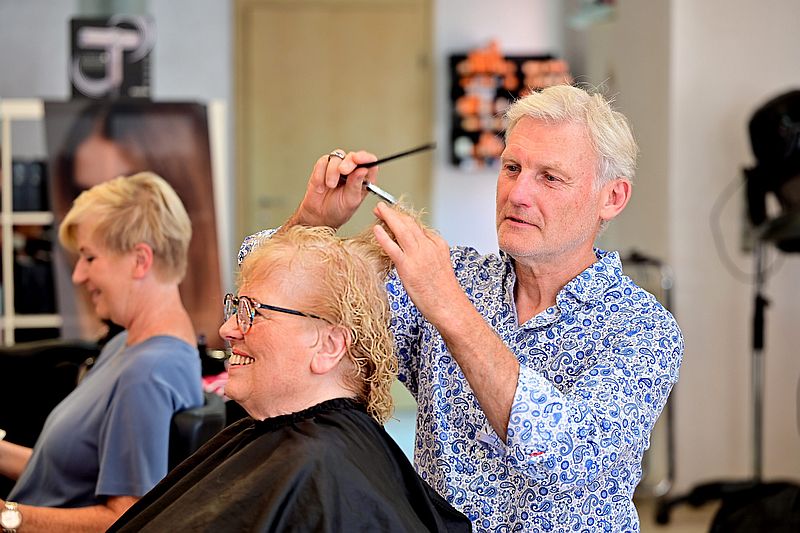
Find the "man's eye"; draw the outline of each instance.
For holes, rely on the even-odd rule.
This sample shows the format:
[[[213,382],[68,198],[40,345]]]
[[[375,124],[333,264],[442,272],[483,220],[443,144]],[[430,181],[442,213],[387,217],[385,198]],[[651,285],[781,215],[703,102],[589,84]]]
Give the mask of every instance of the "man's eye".
[[[545,173],[544,175],[544,179],[549,182],[554,182],[558,181],[558,178],[549,173]]]
[[[506,171],[512,173],[516,173],[520,172],[520,166],[516,164],[510,163],[505,163],[504,167]]]

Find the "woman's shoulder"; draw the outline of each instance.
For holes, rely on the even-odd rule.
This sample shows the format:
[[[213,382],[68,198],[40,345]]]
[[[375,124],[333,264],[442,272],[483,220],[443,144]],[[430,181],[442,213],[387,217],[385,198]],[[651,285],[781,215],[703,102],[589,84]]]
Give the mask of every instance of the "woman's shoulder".
[[[197,357],[199,354],[197,345],[193,345],[178,337],[170,335],[155,335],[130,346],[125,350],[133,354],[140,354],[146,359],[159,359],[163,355],[168,355],[173,358]]]
[[[181,339],[167,335],[158,335],[126,347],[123,356],[126,361],[127,371],[123,374],[129,382],[174,376],[189,375],[200,383],[200,359],[197,345],[193,346]]]

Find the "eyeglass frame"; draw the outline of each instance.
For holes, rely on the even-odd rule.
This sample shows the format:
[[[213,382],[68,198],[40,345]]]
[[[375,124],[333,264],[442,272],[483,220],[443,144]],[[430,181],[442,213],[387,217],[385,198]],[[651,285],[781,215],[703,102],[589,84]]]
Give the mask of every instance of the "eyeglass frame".
[[[323,320],[325,319],[317,315],[300,311],[298,310],[261,303],[249,296],[235,296],[231,293],[227,293],[223,300],[223,310],[226,321],[236,314],[237,326],[244,336],[252,328],[257,309],[264,309],[287,314]],[[239,306],[241,300],[249,301],[250,310],[248,323],[246,328],[243,327],[239,312]],[[232,311],[228,315],[228,308],[230,304]]]

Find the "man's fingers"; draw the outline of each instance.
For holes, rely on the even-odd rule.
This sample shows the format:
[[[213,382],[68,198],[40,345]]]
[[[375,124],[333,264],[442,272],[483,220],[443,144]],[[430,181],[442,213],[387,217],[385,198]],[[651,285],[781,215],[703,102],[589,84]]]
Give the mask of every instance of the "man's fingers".
[[[340,157],[345,152],[339,149],[332,151],[327,157],[327,164],[325,174],[325,183],[328,189],[333,189],[339,186],[339,179],[341,174],[345,174],[343,165],[345,162],[348,156]]]
[[[349,202],[356,203],[360,203],[366,195],[367,193],[366,189],[362,186],[366,178],[364,169],[358,169],[345,178],[347,179],[345,186],[345,196]]]
[[[388,234],[382,226],[376,224],[373,228],[373,232],[378,243],[383,249],[392,261],[397,265],[402,257],[403,251],[398,245]]]
[[[326,182],[326,171],[328,163],[329,155],[325,154],[318,159],[313,167],[310,181],[314,191],[319,194],[325,193],[327,189]]]
[[[361,150],[363,151],[352,152],[347,155],[350,155],[352,160],[356,165],[368,163],[372,162],[377,160],[377,157],[373,154],[369,152]]]
[[[401,248],[405,250],[409,247],[419,242],[425,235],[422,227],[416,219],[409,215],[392,208],[384,202],[378,202],[375,213],[382,220],[383,220],[395,235],[397,241]]]

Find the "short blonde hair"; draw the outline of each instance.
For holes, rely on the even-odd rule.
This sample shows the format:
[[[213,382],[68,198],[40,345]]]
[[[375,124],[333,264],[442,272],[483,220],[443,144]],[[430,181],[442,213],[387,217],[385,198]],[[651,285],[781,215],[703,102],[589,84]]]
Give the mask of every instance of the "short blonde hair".
[[[353,238],[338,238],[330,227],[293,226],[261,241],[245,258],[241,264],[239,285],[251,285],[264,279],[277,269],[303,273],[309,296],[302,311],[314,314],[333,324],[347,328],[351,338],[345,357],[353,364],[353,374],[345,374],[345,386],[356,394],[357,398],[366,404],[368,413],[380,423],[386,422],[393,410],[391,387],[398,373],[398,364],[394,352],[393,338],[389,330],[389,310],[385,286],[385,278],[392,264],[372,235],[371,229]]]
[[[592,144],[597,152],[599,160],[595,185],[598,188],[617,178],[624,178],[630,181],[634,178],[638,154],[638,148],[628,121],[624,115],[612,109],[610,102],[599,93],[568,85],[555,85],[532,93],[514,102],[507,110],[505,115],[507,120],[506,140],[517,123],[525,117],[552,122],[574,122],[585,126]]]
[[[80,224],[89,223],[94,227],[94,236],[105,248],[114,253],[127,253],[140,243],[147,243],[153,250],[155,271],[161,280],[181,282],[187,269],[187,252],[192,233],[191,221],[178,195],[164,179],[150,172],[143,172],[127,177],[119,177],[97,185],[81,193],[75,200],[72,207],[63,220],[59,229],[59,239],[63,246],[73,252],[77,251],[77,229]]]

